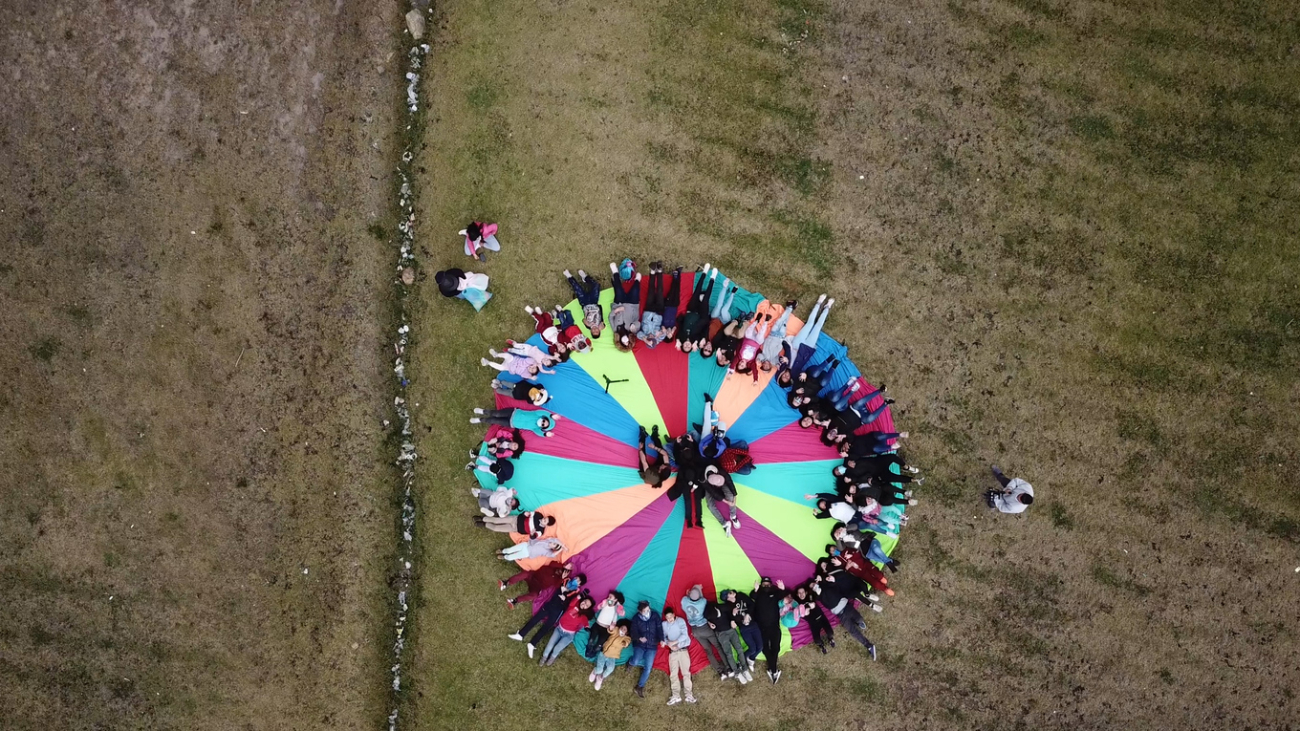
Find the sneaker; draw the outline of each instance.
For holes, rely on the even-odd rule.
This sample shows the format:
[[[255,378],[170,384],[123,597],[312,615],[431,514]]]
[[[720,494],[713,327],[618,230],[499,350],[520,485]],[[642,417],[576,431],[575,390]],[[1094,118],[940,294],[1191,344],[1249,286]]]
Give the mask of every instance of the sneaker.
[[[604,676],[597,676],[594,683],[594,689],[598,692],[601,688],[604,680]]]
[[[527,643],[527,652],[529,659],[533,658],[536,647],[531,643]]]
[[[873,643],[867,648],[872,660],[875,661],[877,660],[877,650]]]
[[[732,526],[733,530],[740,530],[741,526],[739,519],[734,519],[732,522]]]
[[[748,681],[744,673],[741,673],[736,676],[740,684],[743,685],[747,684]]]
[[[773,682],[775,684],[780,681],[779,680],[783,671],[777,670],[774,675]]]
[[[594,670],[589,674],[588,681],[590,683],[594,683],[598,676]]]
[[[747,659],[749,671],[751,674],[756,664],[754,659]]]
[[[768,676],[770,681],[775,684],[776,681],[773,672],[770,670],[768,670],[767,673]]]
[[[517,641],[523,641],[523,637],[520,633],[516,632],[509,635],[508,634],[508,638]]]
[[[499,589],[500,590],[504,591],[506,589],[507,585],[505,581],[504,580],[500,580],[498,581]],[[512,637],[514,637],[513,634]],[[518,638],[521,639],[523,638]]]
[[[835,640],[832,637],[829,641],[829,644],[831,648],[835,648],[836,646]]]
[[[732,537],[732,526],[729,522],[723,524],[724,533],[728,538]]]
[[[874,612],[879,613],[883,612],[883,607],[878,604],[871,604],[871,608]]]
[[[824,645],[818,645],[822,654],[827,654],[828,652],[828,648]]]
[[[693,704],[697,702],[696,698],[692,697],[694,696],[689,694],[685,697],[685,702]]]
[[[672,706],[681,703],[682,699],[679,697],[673,697],[668,700],[667,705]]]
[[[753,682],[752,672],[747,671],[743,674],[745,679],[746,683]]]
[[[634,687],[634,691],[636,695],[640,698],[644,699],[644,687],[639,685]]]
[[[586,270],[579,269],[578,273],[580,279],[585,280],[587,275],[585,271]]]

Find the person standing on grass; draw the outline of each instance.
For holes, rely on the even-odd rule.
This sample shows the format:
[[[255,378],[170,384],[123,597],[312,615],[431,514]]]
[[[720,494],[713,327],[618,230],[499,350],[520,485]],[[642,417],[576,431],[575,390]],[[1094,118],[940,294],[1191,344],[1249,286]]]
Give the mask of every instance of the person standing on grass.
[[[632,641],[633,655],[628,664],[629,673],[634,668],[640,668],[640,675],[634,690],[638,697],[644,698],[644,688],[651,672],[658,649],[663,639],[663,625],[659,613],[653,610],[648,601],[643,600],[638,603],[637,613],[630,620],[630,636]]]
[[[629,634],[629,622],[625,620],[619,620],[614,629],[601,646],[601,651],[595,660],[595,667],[589,676],[588,681],[594,683],[594,689],[599,691],[603,684],[604,680],[612,674],[622,653],[632,643]]]
[[[781,674],[778,664],[778,658],[781,646],[782,636],[780,620],[780,608],[786,592],[783,581],[778,580],[774,585],[771,578],[765,576],[756,582],[753,597],[754,608],[753,613],[762,637],[762,649],[766,659],[768,676],[773,684],[778,682]]]
[[[998,466],[994,465],[991,470],[1000,485],[1000,489],[987,491],[985,495],[986,502],[990,508],[996,509],[1003,513],[1014,514],[1023,513],[1034,501],[1034,491],[1031,484],[1020,478],[1009,478],[1002,472]]]
[[[663,638],[660,644],[669,650],[669,672],[671,695],[666,705],[675,705],[683,701],[682,692],[684,688],[686,702],[691,703],[697,702],[692,693],[693,687],[691,677],[691,661],[688,649],[691,642],[691,637],[685,620],[677,616],[672,607],[664,607],[662,614],[663,618],[662,629]]]
[[[698,584],[693,586],[681,601],[682,610],[693,637],[700,642],[711,668],[718,673],[720,679],[725,680],[729,676],[726,668],[715,655],[721,656],[722,648],[704,616],[708,603],[702,592],[702,585]]]

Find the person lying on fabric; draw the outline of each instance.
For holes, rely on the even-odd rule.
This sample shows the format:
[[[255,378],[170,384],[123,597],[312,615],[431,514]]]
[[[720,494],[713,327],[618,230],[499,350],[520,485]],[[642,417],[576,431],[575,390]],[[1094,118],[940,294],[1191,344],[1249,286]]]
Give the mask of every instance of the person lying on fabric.
[[[600,651],[595,660],[594,669],[588,677],[589,681],[593,682],[595,690],[599,691],[603,684],[604,680],[614,673],[617,663],[625,649],[630,646],[632,640],[629,636],[630,624],[628,620],[619,620],[614,629],[604,641],[600,647]],[[588,643],[592,642],[589,636]]]
[[[896,505],[915,505],[919,503],[912,496],[912,491],[904,490],[901,486],[884,478],[870,477],[861,481],[842,486],[840,490],[845,499],[862,509],[873,503],[886,507]]]
[[[833,473],[847,483],[858,482],[870,477],[883,477],[895,482],[907,483],[914,480],[923,481],[923,478],[916,477],[921,470],[909,465],[895,452],[861,458],[846,458],[842,464],[833,469]]]
[[[599,283],[596,279],[580,269],[576,280],[566,268],[563,273],[570,285],[583,311],[583,320],[591,335],[591,339],[598,339],[605,326],[603,308],[599,301],[601,288]]]
[[[746,442],[734,439],[717,460],[718,466],[728,474],[737,474],[748,475],[756,468]]]
[[[673,273],[671,285],[666,297],[663,290],[663,271],[661,262],[652,262],[650,266],[649,287],[646,304],[642,311],[639,331],[636,336],[652,349],[662,342],[670,338],[676,322],[677,303],[680,298],[680,267]]]
[[[543,652],[540,664],[546,666],[553,665],[555,661],[567,646],[572,643],[577,634],[588,626],[594,615],[594,601],[588,596],[580,596],[561,614],[554,631]]]
[[[817,599],[816,595],[812,588],[813,582],[811,579],[795,588],[793,598],[798,604],[799,618],[803,619],[808,625],[813,641],[819,648],[824,655],[828,652],[827,643],[833,648],[835,646],[833,629]]]
[[[839,620],[841,625],[849,634],[866,648],[873,661],[877,659],[877,651],[873,643],[863,634],[866,624],[860,613],[856,610],[852,597],[846,594],[833,582],[815,580],[813,584],[813,590],[820,602],[830,610]]]
[[[477,498],[480,510],[484,516],[493,517],[506,517],[519,508],[520,503],[516,496],[516,490],[508,488],[502,488],[491,490],[475,487],[470,490],[471,494]]]
[[[820,295],[811,312],[808,320],[795,335],[787,339],[781,356],[780,369],[777,378],[778,384],[785,388],[791,385],[795,376],[803,371],[815,352],[820,335],[830,309],[836,301],[832,298],[828,300],[824,294]]]
[[[565,580],[565,582],[518,631],[508,636],[511,640],[524,641],[533,628],[537,627],[537,632],[526,643],[528,658],[533,658],[536,647],[542,643],[555,627],[562,613],[580,597],[586,595],[586,575],[578,574]]]
[[[503,361],[499,363],[483,358],[481,360],[481,365],[524,378],[530,378],[542,374],[553,374],[557,371],[546,369],[544,365],[548,365],[549,358],[537,359],[533,357],[512,352],[499,353],[491,349],[489,351],[493,358],[499,358]],[[511,347],[521,347],[517,345]]]
[[[897,441],[909,437],[908,432],[869,432],[864,434],[857,434],[840,445],[841,456],[847,458],[864,458],[887,453],[897,449]]]
[[[496,394],[527,402],[534,406],[542,406],[550,400],[550,395],[544,387],[532,381],[524,380],[513,383],[494,378],[491,384]]]
[[[563,352],[561,348],[557,347],[560,343],[560,333],[553,314],[545,311],[540,306],[534,307],[530,305],[524,307],[525,311],[535,320],[535,331],[547,347],[546,354],[556,356]],[[515,341],[507,341],[513,345]]]
[[[635,344],[636,334],[640,328],[640,291],[641,275],[636,272],[634,263],[626,258],[619,264],[610,263],[614,296],[609,318],[610,327],[614,330],[616,347],[625,352],[631,352]]]
[[[827,493],[819,493],[817,494],[804,494],[804,500],[814,500],[814,516],[819,519],[832,519],[840,523],[850,524],[856,521],[858,517],[858,509],[838,495]]]
[[[658,425],[653,425],[651,433],[647,433],[644,427],[640,427],[638,442],[639,473],[645,484],[656,488],[661,487],[663,483],[672,474],[671,458],[668,452],[664,447],[659,434]]]
[[[617,622],[624,617],[624,595],[619,591],[611,590],[606,597],[595,609],[594,623],[591,629],[584,655],[589,659],[594,659],[597,652],[611,633]]]
[[[758,357],[758,361],[762,370],[768,372],[780,365],[782,351],[787,335],[788,321],[798,305],[796,300],[788,300],[783,309],[769,303],[769,313],[779,308],[780,311],[767,336],[764,340]]]
[[[507,606],[512,609],[520,603],[535,601],[541,593],[554,589],[558,589],[572,576],[574,567],[571,561],[563,564],[553,561],[536,570],[522,570],[504,580],[498,580],[498,586],[501,591],[514,584],[524,582],[527,590],[525,593],[506,601]]]
[[[805,429],[814,427],[823,428],[828,427],[834,414],[825,401],[814,397],[807,397],[807,400],[802,403],[797,408],[801,415],[799,422],[800,427]]]
[[[723,605],[733,618],[733,623],[743,640],[746,647],[744,655],[747,665],[746,678],[752,682],[752,671],[754,667],[756,658],[762,647],[762,635],[753,618],[753,601],[747,594],[731,589],[725,589],[718,594],[719,598]]]
[[[709,510],[722,527],[727,536],[731,536],[732,531],[741,528],[737,515],[736,500],[736,491],[734,483],[728,474],[715,465],[711,464],[706,466],[703,473],[704,487]]]
[[[517,342],[512,339],[507,339],[508,353],[529,358],[547,366],[553,365],[564,360],[565,353],[552,354],[550,350],[544,350],[528,342]]]
[[[756,315],[745,329],[744,333],[736,352],[736,357],[728,373],[751,374],[755,384],[759,379],[759,369],[757,365],[757,359],[761,351],[762,346],[772,325],[772,318],[770,313]]]
[[[821,398],[827,398],[828,393],[833,393],[834,389],[830,387],[832,376],[842,361],[833,357],[814,364],[810,364],[783,381],[778,380],[778,384],[790,392],[806,393],[815,395]]]
[[[586,336],[576,324],[571,313],[566,309],[556,306],[554,310],[554,318],[559,334],[559,341],[556,346],[562,354],[566,355],[576,352],[585,353],[590,350],[591,345]]]
[[[474,524],[478,527],[482,527],[494,532],[505,533],[520,533],[531,539],[538,539],[542,538],[547,528],[554,526],[556,522],[555,516],[548,516],[536,511],[528,511],[513,516],[499,517],[491,516],[474,518]]]
[[[566,550],[564,544],[556,538],[530,539],[497,551],[497,557],[503,560],[518,561],[534,558],[551,558],[557,556]]]
[[[692,462],[681,464],[675,483],[665,493],[671,501],[675,501],[679,498],[684,497],[685,510],[684,523],[686,528],[703,528],[702,517],[703,501],[705,497],[705,488],[703,480],[704,465],[698,465]]]
[[[844,524],[837,523],[832,530],[831,536],[837,547],[844,553],[852,551],[861,551],[869,560],[879,562],[893,572],[897,572],[900,562],[888,556],[879,542],[876,534],[866,531],[855,530]]]
[[[698,448],[699,454],[703,457],[710,460],[719,458],[725,451],[730,444],[725,435],[727,425],[719,420],[717,411],[713,409],[713,401],[711,396],[705,392],[702,424],[698,425],[700,436]]]
[[[896,593],[888,586],[888,581],[883,572],[856,550],[841,551],[835,544],[827,544],[826,549],[828,557],[832,559],[840,558],[846,571],[863,581],[874,592],[880,592],[893,597]]]
[[[514,464],[508,459],[500,458],[490,455],[480,455],[466,465],[465,469],[489,473],[495,476],[498,485],[504,484],[512,478],[514,473]]]
[[[528,430],[544,437],[552,437],[555,422],[562,418],[559,414],[555,414],[542,410],[536,410],[517,408],[513,408],[485,410],[481,408],[475,408],[474,412],[477,416],[470,418],[469,423],[473,424],[484,423],[497,426],[507,427],[517,430]]]
[[[728,367],[734,355],[740,346],[745,327],[745,319],[734,319],[723,326],[701,351],[702,355],[706,356],[712,354],[717,365],[721,367]]]
[[[713,291],[714,277],[705,276],[702,269],[696,273],[692,295],[680,317],[677,329],[675,346],[682,352],[689,353],[699,349],[707,342],[710,322],[710,308],[709,304]]]
[[[521,434],[516,430],[510,430],[500,432],[494,437],[483,442],[483,447],[486,453],[499,458],[516,458],[525,452],[525,443]],[[471,450],[470,454],[472,458],[478,455],[478,450]]]
[[[874,605],[878,602],[878,597],[870,593],[867,585],[858,578],[845,570],[845,562],[839,556],[827,556],[818,560],[813,580],[822,583],[834,584],[840,594],[847,596],[854,600]],[[882,610],[873,606],[874,612]]]

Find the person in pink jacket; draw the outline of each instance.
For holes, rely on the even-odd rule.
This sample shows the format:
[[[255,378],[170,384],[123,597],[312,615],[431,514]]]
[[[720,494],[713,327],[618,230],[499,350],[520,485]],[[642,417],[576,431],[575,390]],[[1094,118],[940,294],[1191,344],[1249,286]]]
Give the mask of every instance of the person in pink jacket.
[[[494,234],[498,231],[498,225],[493,223],[485,223],[473,221],[463,230],[458,233],[465,238],[465,251],[466,255],[481,261],[486,261],[485,250],[500,252],[500,245]]]

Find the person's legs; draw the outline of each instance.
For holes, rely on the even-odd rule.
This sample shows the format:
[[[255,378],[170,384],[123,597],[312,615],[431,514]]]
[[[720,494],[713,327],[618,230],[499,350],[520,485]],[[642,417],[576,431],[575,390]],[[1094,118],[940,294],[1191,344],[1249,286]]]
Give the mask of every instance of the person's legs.
[[[997,466],[993,466],[992,471],[995,477],[1003,488],[1008,487],[1010,480]]]
[[[724,290],[723,295],[719,297],[718,307],[714,307],[717,314],[713,317],[725,326],[732,323],[734,317],[732,311],[732,307],[737,290],[733,285],[729,290]]]
[[[690,656],[689,651],[685,650],[681,650],[676,653],[680,656],[679,662],[682,674],[682,684],[685,697],[690,701],[693,697],[693,681],[692,683]]]
[[[872,410],[863,417],[863,424],[868,425],[874,422],[888,407],[888,402],[882,402],[879,406]]]
[[[718,501],[708,497],[706,501],[708,510],[718,522],[720,524],[725,526],[730,521],[726,514],[724,514]]]
[[[882,550],[879,542],[873,539],[869,544],[866,551],[866,556],[869,560],[885,564],[890,563],[891,559]]]
[[[529,545],[526,541],[512,546],[504,550],[502,554],[503,559],[517,561],[525,559],[529,557]]]
[[[543,655],[543,659],[548,665],[553,663],[558,656],[573,640],[576,634],[559,628],[557,628],[551,638]]]
[[[769,335],[784,338],[787,333],[788,323],[794,308],[785,307],[781,315],[773,322]]]
[[[790,343],[791,347],[791,353],[797,353],[800,345],[805,342],[812,331],[813,324],[817,319],[822,308],[824,300],[820,299],[814,304],[808,319],[793,337]],[[796,372],[791,375],[798,375]]]
[[[815,615],[807,617],[814,641],[820,646],[824,647],[826,642],[833,640],[833,630],[827,618],[823,615]]]
[[[851,602],[845,606],[843,611],[838,615],[845,630],[855,639],[868,649],[872,648],[873,644],[865,635],[861,629],[866,625],[860,613],[853,606]]]
[[[774,673],[779,670],[778,661],[782,635],[778,623],[770,626],[764,626],[760,627],[762,635],[763,647],[763,653],[766,659],[767,667],[768,671]]]
[[[739,631],[746,646],[745,655],[747,662],[752,663],[757,657],[762,647],[762,638],[761,631],[755,623],[748,625],[741,625]]]
[[[699,641],[711,668],[716,672],[723,673],[723,666],[719,658],[714,655],[721,655],[721,648],[712,629],[706,625],[698,627],[691,627],[691,634]]]
[[[748,669],[743,661],[744,653],[738,632],[734,629],[728,629],[716,633],[721,649],[724,662],[733,673],[743,673]]]
[[[672,699],[680,699],[682,687],[680,677],[684,675],[688,680],[690,675],[689,664],[689,653],[684,650],[676,650],[669,653],[669,674]]]
[[[589,631],[584,653],[587,658],[594,658],[601,649],[604,643],[609,638],[609,630],[597,624],[593,624]]]
[[[652,670],[657,649],[654,645],[650,647],[643,647],[635,649],[631,660],[631,664],[636,667],[640,667],[641,671],[637,684],[638,687],[644,688]]]
[[[495,235],[490,234],[484,236],[481,240],[482,247],[494,252],[500,252],[500,245]]]
[[[677,313],[680,303],[680,272],[674,272],[672,275],[671,283],[664,301],[663,320],[662,326],[670,329],[676,326],[676,321]]]
[[[728,295],[731,290],[730,279],[725,277],[722,284],[722,291],[713,306],[710,312],[711,319],[720,319],[723,313],[729,305],[728,300]],[[712,285],[710,285],[710,290],[712,289]],[[729,319],[723,322],[729,322]]]

